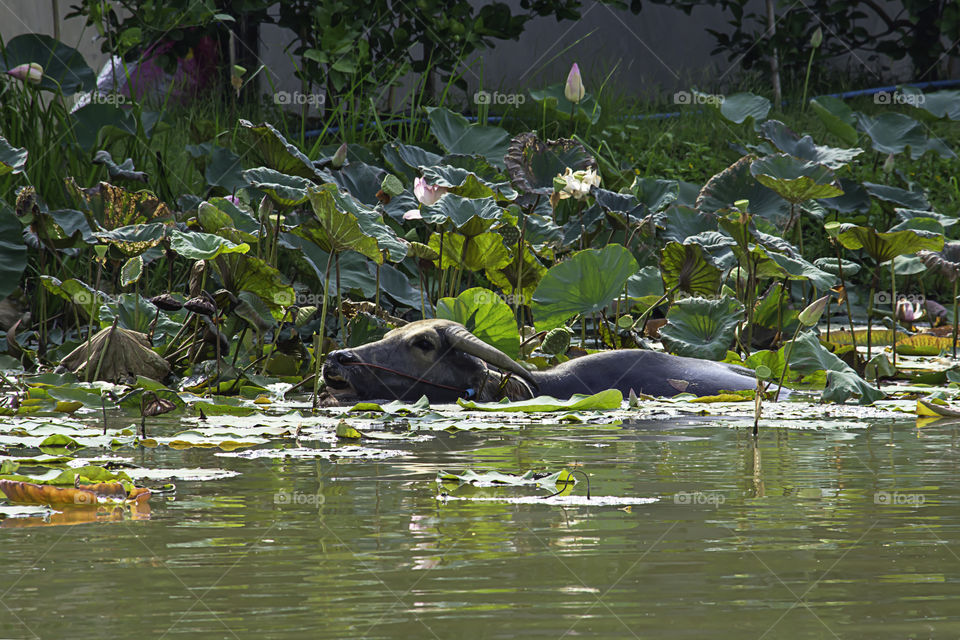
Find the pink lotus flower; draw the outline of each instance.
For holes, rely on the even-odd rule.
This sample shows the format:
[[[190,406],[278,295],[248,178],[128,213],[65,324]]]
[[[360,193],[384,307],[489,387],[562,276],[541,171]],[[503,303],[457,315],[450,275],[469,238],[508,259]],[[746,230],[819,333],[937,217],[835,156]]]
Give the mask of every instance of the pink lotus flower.
[[[421,204],[428,206],[435,204],[442,196],[448,192],[448,188],[435,185],[431,185],[425,181],[421,176],[414,179],[414,193]]]
[[[24,82],[28,82],[32,84],[39,84],[43,76],[43,68],[40,64],[34,63],[28,64],[21,64],[7,71],[6,73]]]
[[[898,319],[907,323],[912,323],[920,319],[923,313],[918,302],[912,303],[905,299],[901,299],[898,303],[897,308],[897,313]]]
[[[418,209],[411,209],[407,211],[402,216],[404,220],[418,220],[422,219],[422,215]]]
[[[228,195],[223,198],[226,200],[237,206],[241,206],[241,202],[236,196],[232,195]]]
[[[585,95],[585,90],[577,63],[574,62],[568,74],[564,91],[565,98],[573,103],[579,103]]]

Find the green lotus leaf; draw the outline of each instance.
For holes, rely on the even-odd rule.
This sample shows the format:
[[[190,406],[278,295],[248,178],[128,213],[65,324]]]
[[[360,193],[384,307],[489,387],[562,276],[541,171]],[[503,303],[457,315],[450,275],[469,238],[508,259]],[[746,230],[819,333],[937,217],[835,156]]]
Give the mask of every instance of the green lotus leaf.
[[[497,268],[485,270],[485,274],[491,283],[513,296],[520,296],[520,304],[526,304],[531,300],[536,289],[547,270],[529,247],[524,247],[521,254],[514,248],[512,258],[507,264]]]
[[[780,151],[800,159],[821,164],[834,170],[846,165],[857,156],[863,153],[863,149],[859,148],[848,149],[817,145],[809,135],[800,137],[778,120],[769,120],[760,125],[759,130],[760,135],[768,140]]]
[[[315,186],[314,182],[306,178],[295,175],[284,174],[266,167],[261,167],[243,171],[242,175],[248,184],[266,193],[274,203],[283,208],[290,208],[295,207],[307,201],[308,197],[307,193],[310,188]]]
[[[429,184],[444,187],[451,193],[468,198],[494,198],[499,201],[512,201],[517,197],[517,193],[507,181],[494,182],[467,169],[446,165],[438,165],[423,169],[423,177]]]
[[[719,299],[690,298],[676,301],[671,306],[667,314],[667,324],[660,329],[660,336],[665,348],[676,355],[718,360],[723,358],[735,339],[736,330],[743,318],[743,306],[732,297],[725,296]]]
[[[785,224],[790,215],[790,204],[771,189],[758,182],[751,173],[751,163],[755,160],[755,156],[745,156],[728,168],[712,177],[702,188],[697,198],[696,208],[704,213],[713,214],[725,209],[732,209],[737,201],[745,200],[749,202],[748,210],[751,214],[759,216],[777,225]]]
[[[101,181],[97,186],[89,188],[80,188],[72,177],[66,180],[67,191],[76,198],[83,210],[98,224],[104,229],[111,230],[134,224],[141,224],[159,220],[172,219],[173,214],[169,207],[153,193],[147,190],[132,191]]]
[[[949,216],[932,211],[903,208],[896,208],[895,213],[901,221],[906,221],[915,218],[931,218],[937,221],[942,227],[947,228],[952,226],[960,222],[960,218]]]
[[[0,200],[0,300],[4,299],[19,287],[20,280],[27,264],[27,248],[22,239],[23,228],[14,211]]]
[[[824,96],[811,99],[809,103],[813,110],[825,125],[827,129],[843,142],[850,145],[856,145],[859,138],[856,128],[856,115],[848,105],[841,99],[829,96]]]
[[[274,127],[266,122],[256,125],[242,118],[239,122],[242,130],[246,132],[247,144],[240,147],[244,158],[249,152],[261,164],[275,172],[314,180],[318,180],[318,173],[313,164],[297,147],[287,141],[283,135]]]
[[[805,332],[782,349],[789,354],[789,367],[800,373],[812,373],[822,370],[827,371],[827,384],[821,397],[822,401],[842,403],[852,397],[858,398],[860,404],[871,404],[885,397],[884,393],[860,378],[852,368],[826,349],[812,332]]]
[[[675,180],[666,180],[640,177],[636,177],[630,187],[630,191],[634,194],[639,202],[644,205],[649,212],[659,212],[676,201],[679,195],[679,182]]]
[[[468,237],[461,234],[448,232],[443,235],[443,244],[441,253],[440,234],[436,233],[432,234],[428,242],[429,248],[442,255],[440,260],[434,262],[440,262],[441,268],[461,267],[474,271],[503,268],[510,260],[510,252],[503,243],[501,235],[494,232],[483,233],[472,237]]]
[[[28,154],[28,149],[14,147],[4,138],[0,136],[0,176],[19,173],[24,170]]]
[[[601,311],[623,292],[624,285],[629,277],[638,271],[639,265],[631,253],[621,245],[612,244],[600,249],[588,249],[575,253],[570,259],[556,264],[548,270],[535,291],[531,307],[538,330],[551,329],[561,325],[577,314],[584,315]]]
[[[804,161],[787,154],[780,154],[757,159],[751,165],[751,172],[757,181],[769,188],[785,199],[796,204],[815,198],[827,198],[841,195],[842,191],[832,170],[825,166],[814,162]]]
[[[740,124],[750,119],[760,122],[766,118],[771,108],[771,103],[767,98],[748,92],[743,92],[725,96],[717,105],[715,101],[705,101],[709,104],[716,106],[723,117],[732,122]]]
[[[853,180],[846,178],[840,178],[838,181],[843,194],[835,197],[829,198],[818,199],[817,202],[824,207],[835,210],[841,213],[868,212],[871,206],[871,200],[870,195],[862,184]]]
[[[858,113],[859,126],[872,140],[874,150],[886,154],[900,154],[909,147],[911,158],[915,160],[921,157],[930,149],[942,157],[955,158],[956,154],[939,139],[928,137],[924,125],[911,117],[898,113],[883,113],[875,117]]]
[[[328,170],[335,183],[365,205],[376,206],[379,202],[377,194],[380,190],[383,179],[387,172],[382,168],[357,161],[348,163],[338,170]]]
[[[336,185],[323,185],[319,189],[311,188],[307,193],[316,216],[300,225],[293,231],[298,235],[312,241],[326,252],[338,252],[353,250],[379,263],[384,261],[376,239],[364,231],[355,215],[339,209],[334,194],[336,190]]]
[[[433,166],[441,163],[441,156],[437,154],[414,145],[406,145],[399,142],[389,142],[382,149],[383,158],[393,171],[404,176],[409,186],[415,178],[420,175],[420,168]]]
[[[455,321],[461,323],[477,337],[513,358],[519,356],[520,336],[512,309],[494,292],[481,287],[475,287],[465,291],[455,298],[451,297],[440,298],[436,306],[436,317]]]
[[[436,137],[439,143],[448,153],[467,154],[476,154],[485,158],[493,165],[501,169],[505,167],[504,158],[508,150],[510,138],[508,132],[500,127],[486,126],[476,123],[471,123],[463,116],[441,107],[428,108],[427,110],[431,133]]]
[[[138,281],[142,275],[144,265],[142,255],[137,255],[128,259],[121,268],[120,277],[121,286],[128,286]]]
[[[912,191],[886,185],[864,182],[863,186],[872,197],[889,202],[902,207],[920,210],[930,210],[930,205],[922,190]]]
[[[665,288],[669,290],[677,289],[692,295],[714,295],[720,288],[722,275],[720,270],[710,260],[707,256],[704,248],[696,244],[690,244],[682,245],[676,242],[669,242],[661,252],[660,268]]]
[[[841,261],[834,257],[819,258],[814,261],[814,265],[819,269],[828,273],[839,276],[841,271],[841,265],[844,278],[849,278],[860,272],[861,266],[857,263],[849,260]]]
[[[894,232],[877,232],[874,228],[836,222],[829,222],[824,227],[828,234],[836,239],[846,248],[852,250],[864,250],[879,264],[890,260],[899,255],[907,254],[922,250],[938,251],[944,246],[944,235],[924,231],[908,229]]]
[[[212,234],[197,232],[182,232],[173,228],[170,235],[170,248],[179,255],[191,260],[204,260],[211,259],[226,253],[246,253],[250,247],[245,243],[237,245],[223,237]]]
[[[705,232],[718,230],[716,217],[704,215],[701,211],[691,207],[673,204],[666,209],[660,223],[664,228],[661,237],[666,240],[684,243],[687,238]]]

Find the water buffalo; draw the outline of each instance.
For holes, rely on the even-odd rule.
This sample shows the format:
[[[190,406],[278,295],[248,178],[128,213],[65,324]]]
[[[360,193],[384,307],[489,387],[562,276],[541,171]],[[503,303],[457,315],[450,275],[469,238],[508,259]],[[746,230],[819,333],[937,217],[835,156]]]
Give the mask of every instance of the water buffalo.
[[[389,332],[381,340],[356,348],[333,351],[328,356],[322,371],[327,386],[337,398],[415,400],[425,394],[432,402],[452,402],[459,398],[471,398],[483,401],[496,401],[506,397],[515,401],[543,394],[565,399],[576,393],[590,394],[611,388],[619,389],[626,396],[630,390],[656,396],[672,396],[684,391],[710,396],[724,390],[756,389],[756,382],[750,370],[726,364],[637,349],[610,351],[577,358],[545,371],[530,371],[500,351],[475,337],[461,324],[449,320],[431,319],[414,322]]]

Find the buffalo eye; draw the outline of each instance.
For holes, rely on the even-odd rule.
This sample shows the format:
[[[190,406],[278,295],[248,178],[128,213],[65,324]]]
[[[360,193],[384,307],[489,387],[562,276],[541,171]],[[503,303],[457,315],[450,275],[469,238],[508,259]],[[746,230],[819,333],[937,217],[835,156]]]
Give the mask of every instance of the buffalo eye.
[[[434,349],[434,345],[428,340],[420,338],[414,342],[414,346],[421,350],[426,352],[430,351]]]

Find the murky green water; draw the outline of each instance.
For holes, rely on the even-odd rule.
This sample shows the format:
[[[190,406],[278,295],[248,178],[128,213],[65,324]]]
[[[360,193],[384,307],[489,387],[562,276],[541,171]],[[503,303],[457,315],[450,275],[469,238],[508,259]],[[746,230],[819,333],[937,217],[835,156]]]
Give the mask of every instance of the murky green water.
[[[208,482],[179,482],[175,497],[153,497],[149,519],[39,527],[36,519],[5,519],[0,532],[0,637],[5,638],[487,638],[558,638],[568,636],[615,638],[954,638],[960,636],[960,495],[958,435],[956,427],[915,428],[912,422],[886,422],[859,431],[765,431],[756,448],[744,430],[673,423],[636,423],[613,427],[536,425],[517,432],[446,435],[430,442],[403,445],[410,455],[381,462],[274,461],[221,458],[210,450],[143,449],[135,458],[149,466],[221,467],[241,472],[238,477]],[[579,462],[590,475],[592,495],[654,497],[659,501],[626,509],[437,500],[436,470],[492,469],[507,472],[559,467]],[[466,488],[455,495],[524,495],[529,490]]]

